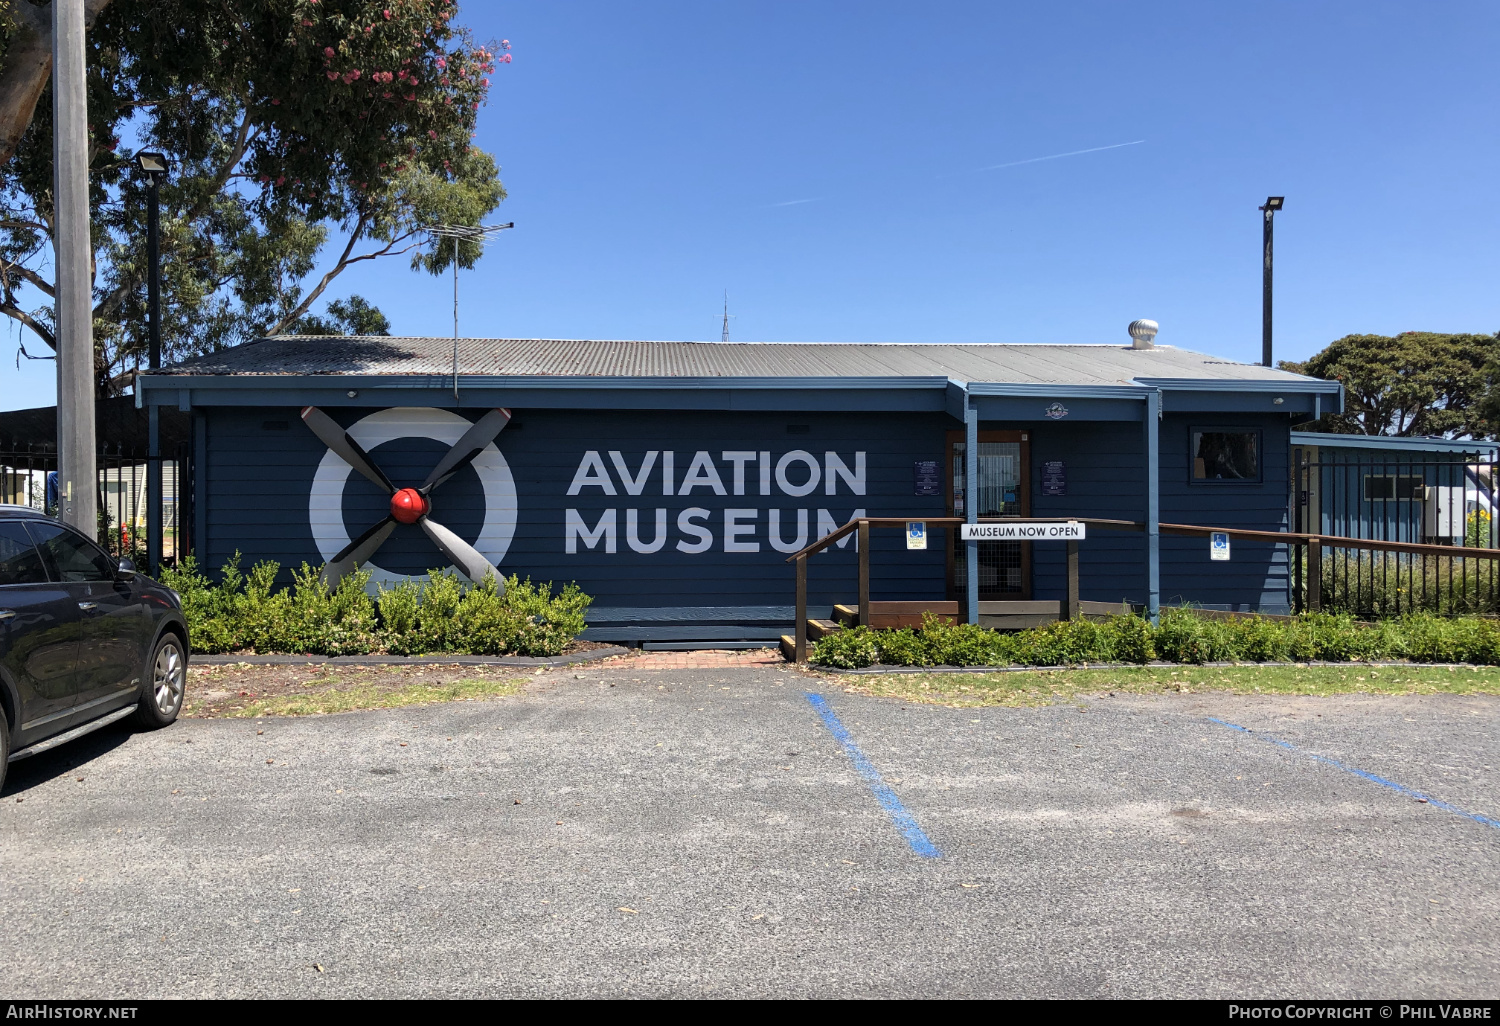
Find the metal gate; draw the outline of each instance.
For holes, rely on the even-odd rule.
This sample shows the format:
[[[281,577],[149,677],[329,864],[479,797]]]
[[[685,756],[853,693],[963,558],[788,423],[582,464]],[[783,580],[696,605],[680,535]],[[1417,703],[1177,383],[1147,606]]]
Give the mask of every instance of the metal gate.
[[[1302,545],[1293,565],[1293,586],[1298,610],[1306,609],[1311,574],[1317,572],[1320,607],[1370,617],[1420,611],[1443,613],[1500,613],[1500,578],[1495,559],[1464,557],[1463,549],[1500,547],[1496,518],[1496,463],[1492,453],[1456,453],[1448,460],[1415,453],[1412,459],[1398,454],[1377,459],[1320,451],[1320,459],[1310,459],[1306,449],[1293,449],[1292,530],[1298,534],[1339,537],[1422,547],[1424,551],[1394,551],[1374,547]]]
[[[147,565],[147,543],[150,506],[147,490],[152,456],[118,447],[103,446],[97,454],[98,519],[97,539],[112,555],[131,558],[144,570]],[[174,565],[193,548],[189,533],[192,522],[193,469],[189,447],[179,446],[158,458],[162,469],[161,534],[163,564]],[[0,503],[28,506],[55,516],[57,505],[56,483],[57,453],[47,448],[0,451]]]

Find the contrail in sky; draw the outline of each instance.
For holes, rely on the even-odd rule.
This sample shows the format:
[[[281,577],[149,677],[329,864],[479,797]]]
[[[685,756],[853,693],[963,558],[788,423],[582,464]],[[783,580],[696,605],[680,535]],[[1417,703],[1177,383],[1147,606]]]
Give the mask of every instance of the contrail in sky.
[[[1108,150],[1141,144],[1147,141],[1143,139],[1129,142],[1074,151],[1035,158],[993,165],[977,169],[981,171],[999,169],[1032,163]]]
[[[784,207],[809,203],[818,201],[822,198],[809,198],[775,203],[768,205],[771,207]]]

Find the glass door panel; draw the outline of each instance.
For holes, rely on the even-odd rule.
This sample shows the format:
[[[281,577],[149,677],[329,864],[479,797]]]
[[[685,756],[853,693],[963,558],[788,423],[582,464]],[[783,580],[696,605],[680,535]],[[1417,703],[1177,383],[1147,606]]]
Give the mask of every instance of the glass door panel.
[[[977,487],[973,490],[979,518],[1026,516],[1028,507],[1025,435],[1015,432],[983,432],[979,441]],[[1029,553],[1022,542],[983,542],[978,545],[980,599],[1024,598],[1029,592]],[[965,470],[966,444],[961,437],[950,442],[950,456],[953,516],[964,516],[969,495]],[[961,597],[966,590],[967,578],[965,560],[967,547],[953,532],[952,589]],[[986,436],[1010,436],[1016,440],[987,440]]]

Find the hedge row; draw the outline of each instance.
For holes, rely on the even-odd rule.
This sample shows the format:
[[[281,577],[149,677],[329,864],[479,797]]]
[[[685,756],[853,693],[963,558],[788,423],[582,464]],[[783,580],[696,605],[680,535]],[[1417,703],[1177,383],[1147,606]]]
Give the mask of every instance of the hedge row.
[[[818,641],[809,657],[813,663],[834,668],[857,668],[876,664],[916,666],[1054,666],[1087,663],[1144,663],[1155,660],[1180,663],[1387,660],[1500,664],[1500,622],[1475,617],[1445,618],[1420,613],[1366,624],[1346,615],[1316,614],[1277,620],[1254,617],[1230,620],[1201,616],[1188,609],[1163,610],[1158,627],[1139,617],[1122,615],[1103,620],[1062,621],[1043,627],[1006,633],[974,625],[952,625],[929,615],[920,629],[876,630],[860,627],[839,630]]]
[[[370,575],[360,571],[344,577],[334,591],[318,578],[322,568],[305,565],[293,572],[293,586],[277,589],[274,584],[280,564],[265,560],[243,573],[238,553],[223,566],[218,583],[210,580],[189,556],[179,568],[163,570],[162,581],[180,594],[195,651],[207,653],[238,652],[344,655],[383,652],[402,655],[433,653],[556,655],[583,631],[590,598],[571,583],[555,594],[551,585],[508,577],[501,590],[493,576],[476,585],[467,585],[450,571],[433,570],[427,583],[405,581],[372,597],[366,591]]]

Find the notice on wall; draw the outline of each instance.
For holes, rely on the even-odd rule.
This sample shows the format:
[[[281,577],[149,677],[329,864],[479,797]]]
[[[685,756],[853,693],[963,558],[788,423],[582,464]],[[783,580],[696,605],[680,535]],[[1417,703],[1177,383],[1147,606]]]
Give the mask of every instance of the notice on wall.
[[[1016,520],[1012,521],[961,525],[961,538],[966,541],[1025,540],[1066,540],[1071,541],[1084,540],[1086,536],[1085,524],[1074,521],[1063,522]]]
[[[1210,557],[1212,561],[1229,561],[1231,557],[1230,552],[1230,537],[1228,533],[1222,532],[1210,532]]]
[[[940,463],[935,460],[924,460],[914,462],[914,495],[919,496],[935,496],[941,494]]]
[[[1043,496],[1067,496],[1066,468],[1063,461],[1047,461],[1042,464],[1041,475],[1041,491]]]
[[[918,521],[906,523],[906,546],[908,550],[923,550],[927,548],[926,526],[924,522]]]

